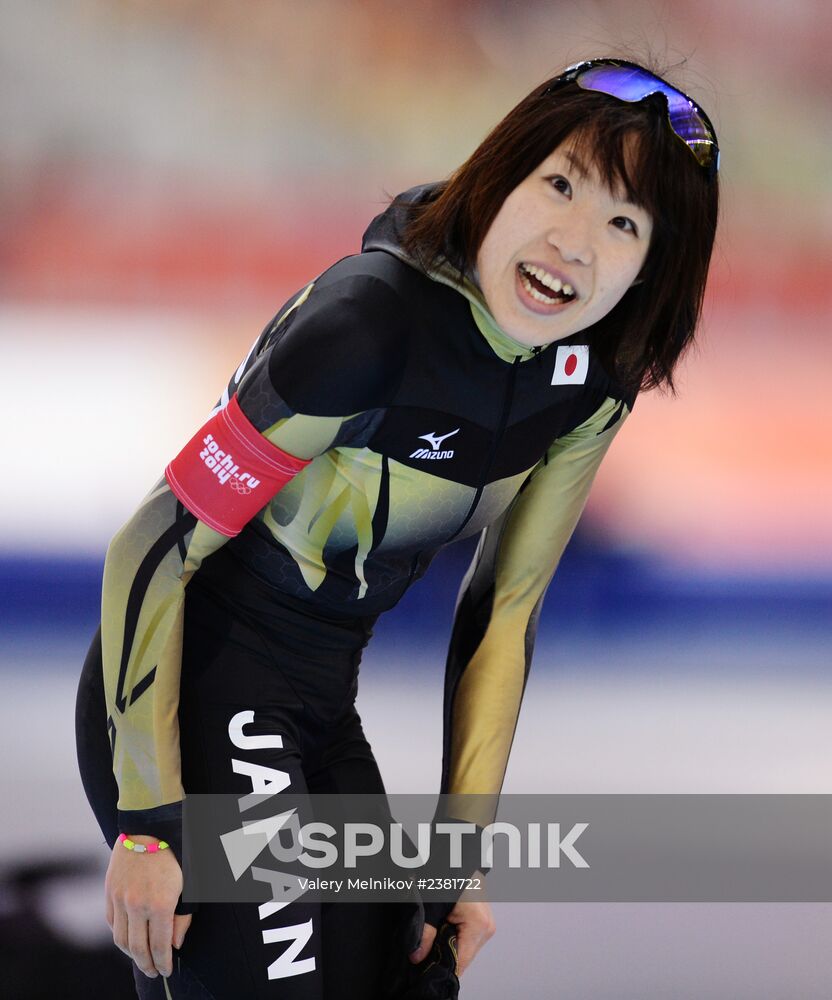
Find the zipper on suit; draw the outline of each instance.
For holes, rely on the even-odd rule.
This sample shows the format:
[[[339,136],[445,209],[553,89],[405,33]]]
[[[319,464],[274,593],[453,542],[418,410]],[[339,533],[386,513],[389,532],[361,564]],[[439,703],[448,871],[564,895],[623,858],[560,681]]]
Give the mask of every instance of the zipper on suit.
[[[485,462],[475,494],[468,511],[461,524],[446,541],[450,541],[457,537],[465,527],[473,515],[478,505],[495,459],[496,452],[502,440],[509,416],[515,388],[517,371],[522,360],[522,355],[516,355],[509,370],[507,377],[500,420],[494,437],[492,446]]]

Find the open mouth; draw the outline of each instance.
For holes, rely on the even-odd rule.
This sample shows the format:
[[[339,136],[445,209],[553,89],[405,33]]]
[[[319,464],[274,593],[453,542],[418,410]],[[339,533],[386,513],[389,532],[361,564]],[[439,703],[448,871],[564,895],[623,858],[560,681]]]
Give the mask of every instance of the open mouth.
[[[542,268],[538,266],[521,262],[518,266],[518,273],[523,287],[535,301],[548,305],[565,304],[573,301],[577,298],[577,294],[571,285],[562,281]]]

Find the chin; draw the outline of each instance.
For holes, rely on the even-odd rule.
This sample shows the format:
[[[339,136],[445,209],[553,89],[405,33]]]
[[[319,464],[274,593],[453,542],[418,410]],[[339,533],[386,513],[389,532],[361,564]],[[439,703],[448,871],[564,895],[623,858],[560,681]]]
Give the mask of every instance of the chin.
[[[510,334],[514,339],[528,347],[543,347],[572,335],[575,331],[571,329],[535,329],[521,328],[516,334]]]

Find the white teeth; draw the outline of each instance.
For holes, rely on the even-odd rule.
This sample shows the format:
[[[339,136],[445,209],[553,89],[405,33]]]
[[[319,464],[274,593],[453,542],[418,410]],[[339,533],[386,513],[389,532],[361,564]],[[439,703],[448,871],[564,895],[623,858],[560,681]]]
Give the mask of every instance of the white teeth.
[[[562,291],[562,284],[560,280],[541,268],[534,265],[524,265],[525,269],[542,283],[556,292]]]
[[[551,289],[556,293],[562,293],[568,297],[574,296],[576,294],[572,286],[566,283],[562,283],[560,279],[552,275],[547,271],[535,265],[524,263],[520,265],[520,274],[525,277],[526,274],[534,276],[540,283]],[[548,298],[544,296],[542,301],[548,301]],[[524,286],[529,285],[525,281]]]
[[[542,303],[549,304],[553,304],[557,302],[555,298],[547,296],[542,293],[532,286],[527,275],[521,270],[520,274],[523,285],[525,289],[532,298]]]

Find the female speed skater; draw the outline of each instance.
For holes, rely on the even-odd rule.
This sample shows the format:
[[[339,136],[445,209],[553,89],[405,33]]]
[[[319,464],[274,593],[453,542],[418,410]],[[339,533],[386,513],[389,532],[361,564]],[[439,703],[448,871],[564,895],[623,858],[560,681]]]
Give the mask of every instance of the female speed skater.
[[[709,118],[690,98],[644,67],[611,58],[579,63],[536,88],[502,119],[451,179],[403,192],[366,230],[361,252],[338,261],[294,295],[268,324],[230,381],[211,417],[177,456],[109,546],[104,574],[101,628],[86,659],[77,702],[78,757],[87,794],[111,851],[105,907],[116,945],[131,957],[140,998],[288,998],[454,997],[460,975],[495,928],[487,901],[421,903],[403,925],[385,904],[294,902],[264,921],[256,903],[182,903],[182,808],[186,795],[251,793],[253,767],[280,771],[294,793],[385,793],[355,706],[358,663],[376,617],[393,606],[444,545],[477,534],[479,545],[460,592],[447,659],[441,792],[496,800],[503,783],[543,595],[585,504],[595,473],[642,390],[673,386],[673,371],[696,331],[715,233],[718,207],[718,143]]]

